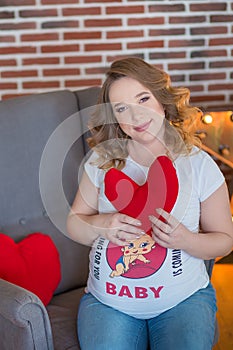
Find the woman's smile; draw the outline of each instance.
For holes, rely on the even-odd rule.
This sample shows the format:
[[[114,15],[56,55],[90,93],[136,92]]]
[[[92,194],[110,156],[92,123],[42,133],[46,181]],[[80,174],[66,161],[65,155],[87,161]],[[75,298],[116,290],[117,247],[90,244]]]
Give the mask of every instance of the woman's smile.
[[[145,122],[137,126],[134,126],[133,129],[138,132],[143,132],[147,130],[149,128],[152,121],[152,119],[151,119],[147,122]]]

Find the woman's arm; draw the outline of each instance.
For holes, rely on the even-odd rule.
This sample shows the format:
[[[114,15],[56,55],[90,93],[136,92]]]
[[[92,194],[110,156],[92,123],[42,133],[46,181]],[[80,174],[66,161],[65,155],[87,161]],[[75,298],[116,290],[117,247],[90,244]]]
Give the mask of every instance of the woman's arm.
[[[229,254],[231,252],[233,245],[233,224],[230,209],[228,192],[225,182],[209,197],[201,203],[201,208],[200,223],[202,232],[194,233],[188,230],[185,226],[181,224],[171,215],[163,210],[159,209],[158,213],[164,217],[167,222],[165,223],[152,216],[150,218],[152,222],[153,233],[153,237],[157,243],[164,247],[174,249],[181,249],[193,256],[206,260]]]
[[[96,239],[100,236],[105,237],[113,243],[119,245],[123,245],[126,240],[132,240],[137,238],[144,233],[140,228],[140,221],[129,216],[117,212],[104,214],[98,214],[98,189],[93,184],[84,170],[84,172],[76,196],[67,220],[67,230],[70,238],[82,244],[91,246]]]

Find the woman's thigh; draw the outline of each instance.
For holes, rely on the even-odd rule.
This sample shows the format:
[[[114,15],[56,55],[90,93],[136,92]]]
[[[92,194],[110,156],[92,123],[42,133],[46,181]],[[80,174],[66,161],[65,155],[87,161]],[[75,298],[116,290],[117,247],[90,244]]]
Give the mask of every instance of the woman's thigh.
[[[146,350],[147,348],[148,337],[146,321],[133,318],[101,303],[89,293],[83,296],[80,305],[78,315],[78,334],[80,345],[82,350],[99,350],[97,349],[106,350]]]
[[[183,350],[210,350],[212,349],[215,330],[216,304],[215,291],[210,284],[208,287],[200,290],[190,297],[176,306],[155,318],[148,321],[148,327],[150,342],[150,346],[151,350],[172,350],[176,349]]]

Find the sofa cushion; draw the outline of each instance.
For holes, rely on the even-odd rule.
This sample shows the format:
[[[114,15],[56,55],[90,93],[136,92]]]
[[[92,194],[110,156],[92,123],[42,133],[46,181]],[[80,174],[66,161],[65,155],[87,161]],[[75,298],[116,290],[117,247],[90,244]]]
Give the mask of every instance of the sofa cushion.
[[[91,248],[78,244],[67,237],[57,229],[46,215],[45,215],[38,218],[28,219],[24,221],[22,220],[19,224],[4,226],[1,231],[13,238],[17,243],[29,234],[33,232],[43,232],[51,237],[59,253],[61,265],[61,272],[62,278],[55,292],[57,294],[79,287],[85,286],[88,273],[88,265],[89,249]]]
[[[76,96],[70,91],[56,91],[41,94],[37,94],[8,100],[0,102],[0,166],[1,170],[0,175],[0,182],[5,185],[0,187],[1,206],[0,213],[0,226],[16,223],[22,218],[30,218],[37,217],[44,211],[41,199],[39,185],[39,169],[41,157],[46,144],[48,140],[56,128],[68,117],[77,112],[78,108]],[[66,191],[70,197],[71,202],[77,187],[77,168],[84,155],[83,140],[78,140],[76,147],[67,158],[66,164],[67,166],[64,172],[64,182],[66,185]],[[78,118],[75,127],[78,133],[82,125]],[[60,144],[66,140],[67,134],[60,134]]]
[[[73,350],[80,350],[77,333],[77,320],[78,306],[81,298],[84,292],[84,288],[80,288],[75,290],[55,296],[47,307],[47,309],[51,323],[52,331],[54,342],[54,348],[57,350],[62,350],[66,349]]]
[[[18,243],[15,243],[13,239],[2,233],[0,233],[0,278],[8,281],[24,288],[32,292],[38,296],[45,305],[49,303],[57,286],[60,281],[61,276],[59,254],[53,242],[49,236],[41,233],[32,233]]]

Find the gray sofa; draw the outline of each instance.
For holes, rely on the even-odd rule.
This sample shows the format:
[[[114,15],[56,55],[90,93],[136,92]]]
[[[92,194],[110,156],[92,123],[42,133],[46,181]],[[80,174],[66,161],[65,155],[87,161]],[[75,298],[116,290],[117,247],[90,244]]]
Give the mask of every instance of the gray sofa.
[[[18,242],[32,232],[41,232],[50,236],[58,249],[61,263],[61,280],[54,293],[52,300],[46,307],[36,295],[23,288],[0,278],[0,350],[53,350],[80,349],[76,329],[76,318],[79,301],[85,287],[88,271],[88,257],[89,249],[74,242],[65,236],[59,220],[62,216],[63,225],[67,208],[59,207],[59,196],[56,198],[56,168],[54,174],[46,176],[46,170],[42,165],[49,164],[50,158],[43,157],[48,142],[59,126],[71,116],[75,116],[72,126],[72,132],[80,137],[74,142],[65,156],[62,172],[62,183],[68,207],[72,202],[78,187],[78,169],[87,151],[87,147],[85,143],[86,129],[86,123],[91,111],[88,107],[96,103],[99,92],[98,87],[72,92],[67,90],[20,97],[0,102],[0,196],[1,200],[0,219],[0,231]],[[58,208],[58,223],[54,218],[51,207]],[[56,140],[60,138],[62,143],[66,138],[66,133],[56,134]],[[207,262],[207,267],[211,275],[212,262]],[[50,194],[54,197],[49,204]],[[59,152],[59,141],[56,148]],[[45,163],[41,162],[43,158]]]
[[[68,202],[72,203],[78,184],[77,169],[84,156],[86,149],[83,133],[85,122],[87,107],[96,103],[99,87],[95,87],[76,92],[66,91],[59,91],[21,97],[0,102],[0,196],[1,200],[0,219],[0,231],[12,237],[15,241],[19,241],[27,235],[33,232],[41,232],[49,235],[56,245],[60,255],[62,277],[51,303],[45,307],[35,295],[20,287],[0,279],[0,350],[7,350],[52,350],[79,349],[76,328],[76,319],[78,304],[86,282],[88,269],[88,248],[80,245],[67,238],[51,221],[42,201],[39,185],[39,168],[42,154],[48,140],[56,128],[66,119],[72,115],[76,116],[75,128],[74,132],[81,136],[71,148],[65,159],[63,173],[63,181],[64,189]],[[82,114],[76,114],[79,110],[83,110]]]

